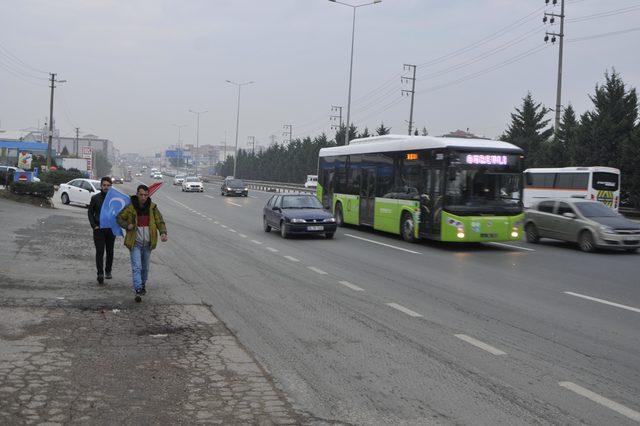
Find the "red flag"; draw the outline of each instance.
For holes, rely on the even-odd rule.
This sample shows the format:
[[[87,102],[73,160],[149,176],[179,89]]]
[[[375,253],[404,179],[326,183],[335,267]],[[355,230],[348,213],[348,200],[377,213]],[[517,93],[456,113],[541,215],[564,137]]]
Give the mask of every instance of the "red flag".
[[[151,196],[159,189],[163,182],[156,182],[149,186],[149,196]]]

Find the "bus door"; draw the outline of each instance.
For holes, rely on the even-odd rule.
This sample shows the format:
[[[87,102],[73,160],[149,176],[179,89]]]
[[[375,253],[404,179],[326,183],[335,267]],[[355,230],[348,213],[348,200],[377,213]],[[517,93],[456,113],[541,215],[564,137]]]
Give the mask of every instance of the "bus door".
[[[376,188],[376,167],[364,166],[361,170],[360,202],[360,225],[366,225],[373,226],[374,219]]]
[[[440,236],[440,224],[442,209],[442,170],[439,168],[425,168],[423,170],[423,183],[424,181],[423,191],[420,197],[421,218],[419,228],[419,233],[431,236]]]

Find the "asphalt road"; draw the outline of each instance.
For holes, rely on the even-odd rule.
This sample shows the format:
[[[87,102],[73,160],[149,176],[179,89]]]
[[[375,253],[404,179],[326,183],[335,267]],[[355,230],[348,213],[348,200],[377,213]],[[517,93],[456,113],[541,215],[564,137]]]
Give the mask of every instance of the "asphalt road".
[[[298,407],[316,418],[356,424],[402,423],[407,424],[634,424],[640,421],[640,255],[621,253],[584,254],[567,243],[460,245],[425,242],[410,245],[393,236],[350,227],[339,229],[334,240],[312,237],[281,238],[278,232],[264,233],[261,221],[263,205],[271,194],[251,190],[249,198],[222,198],[217,185],[205,184],[205,193],[183,193],[168,180],[154,198],[167,222],[170,242],[157,252],[157,260],[170,267],[177,281],[206,302],[272,374]]]

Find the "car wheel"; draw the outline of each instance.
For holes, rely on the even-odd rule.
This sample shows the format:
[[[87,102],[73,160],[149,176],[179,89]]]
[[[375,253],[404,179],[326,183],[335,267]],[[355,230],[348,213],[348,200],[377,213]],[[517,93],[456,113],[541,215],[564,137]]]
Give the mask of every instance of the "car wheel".
[[[401,221],[401,233],[402,239],[408,242],[413,242],[416,240],[414,232],[415,231],[415,227],[414,223],[413,218],[409,213],[405,212],[402,216]]]
[[[271,226],[269,225],[268,224],[266,217],[267,216],[263,216],[263,228],[264,232],[268,232],[267,233],[271,231]]]
[[[285,223],[281,221],[280,224],[280,231],[281,237],[285,239],[288,238],[289,234]]]
[[[344,221],[343,216],[342,207],[340,202],[338,202],[335,207],[335,217],[337,226],[342,227],[344,226]]]
[[[70,203],[70,201],[69,197],[67,193],[63,193],[61,196],[61,200],[64,205],[65,203],[65,205]]]
[[[336,233],[332,232],[327,232],[329,233],[325,233],[325,238],[328,239],[332,239],[334,238],[334,234]]]
[[[525,233],[527,242],[531,243],[536,244],[538,243],[540,239],[538,231],[536,225],[532,223],[528,223],[525,227]]]
[[[578,241],[579,248],[584,252],[591,252],[595,251],[595,245],[594,241],[593,236],[590,231],[586,230],[581,232]]]

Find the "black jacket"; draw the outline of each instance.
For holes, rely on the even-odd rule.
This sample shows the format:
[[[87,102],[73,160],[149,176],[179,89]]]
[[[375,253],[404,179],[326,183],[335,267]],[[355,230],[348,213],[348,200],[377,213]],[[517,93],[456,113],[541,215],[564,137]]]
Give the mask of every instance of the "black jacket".
[[[92,229],[100,225],[100,215],[103,202],[106,196],[106,194],[101,191],[97,195],[92,196],[88,210],[88,218]]]

